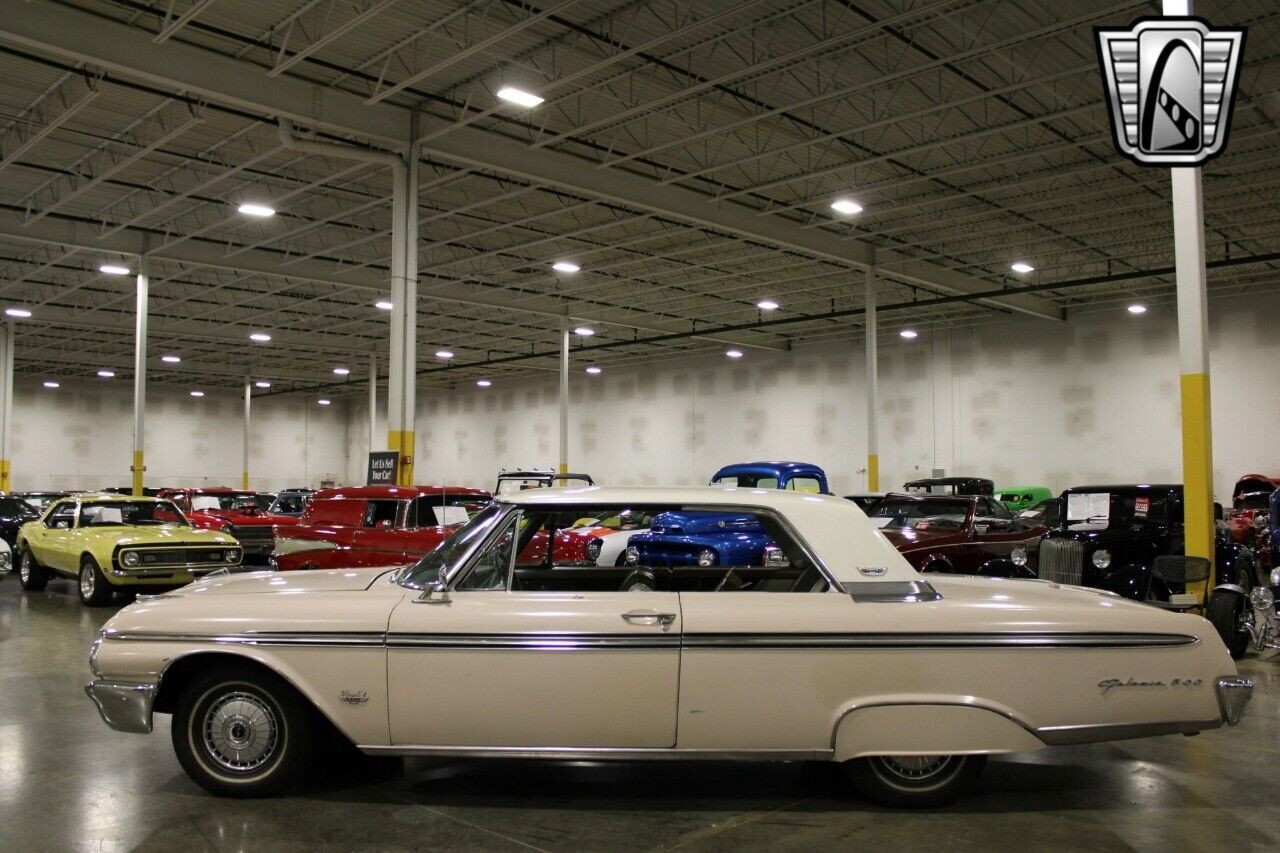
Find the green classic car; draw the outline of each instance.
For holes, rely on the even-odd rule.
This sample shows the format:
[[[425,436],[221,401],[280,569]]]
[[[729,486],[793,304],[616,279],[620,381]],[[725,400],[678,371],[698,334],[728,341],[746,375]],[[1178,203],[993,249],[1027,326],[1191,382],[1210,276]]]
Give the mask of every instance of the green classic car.
[[[1016,513],[1022,510],[1029,509],[1041,502],[1056,497],[1047,487],[1035,486],[1030,487],[1003,487],[997,490],[995,497],[1011,511]]]
[[[38,519],[26,523],[19,529],[14,551],[21,585],[27,591],[40,591],[55,575],[76,578],[82,603],[96,607],[108,603],[114,593],[156,592],[178,587],[217,569],[239,566],[243,551],[232,535],[193,527],[171,501],[145,497],[133,497],[110,494],[83,494],[64,498],[51,503]]]

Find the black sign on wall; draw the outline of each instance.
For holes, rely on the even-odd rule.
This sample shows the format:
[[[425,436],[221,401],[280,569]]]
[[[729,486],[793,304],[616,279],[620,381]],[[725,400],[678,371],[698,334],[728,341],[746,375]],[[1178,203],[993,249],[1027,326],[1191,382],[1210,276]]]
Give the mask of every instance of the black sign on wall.
[[[367,484],[372,485],[395,485],[397,481],[397,476],[399,461],[399,451],[381,451],[369,453]]]

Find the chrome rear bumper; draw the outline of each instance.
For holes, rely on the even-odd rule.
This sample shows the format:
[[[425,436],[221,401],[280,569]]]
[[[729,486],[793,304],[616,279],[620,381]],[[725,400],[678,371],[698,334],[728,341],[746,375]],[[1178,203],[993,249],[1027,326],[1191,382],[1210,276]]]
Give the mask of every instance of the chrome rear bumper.
[[[95,680],[85,685],[85,692],[95,703],[103,720],[109,727],[118,731],[132,733],[150,733],[152,729],[152,709],[158,685],[114,682],[102,680]]]
[[[1254,683],[1251,678],[1240,676],[1219,677],[1216,681],[1216,688],[1219,705],[1223,721],[1229,725],[1233,726],[1239,723],[1252,694]]]

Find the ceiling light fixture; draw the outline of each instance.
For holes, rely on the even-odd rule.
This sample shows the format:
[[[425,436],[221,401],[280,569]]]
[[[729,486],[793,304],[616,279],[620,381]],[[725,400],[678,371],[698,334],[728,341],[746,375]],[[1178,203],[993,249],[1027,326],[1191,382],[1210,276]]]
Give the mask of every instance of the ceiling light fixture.
[[[53,381],[44,381],[42,386],[48,389],[56,389],[60,387],[60,383]]]
[[[391,301],[385,300],[380,300],[375,302],[374,307],[380,310],[389,311],[393,309],[394,305]]]
[[[204,392],[200,390],[190,390],[190,396],[196,398],[201,398],[205,396]]]
[[[584,326],[581,326],[574,328],[573,333],[578,336],[587,337],[593,336],[595,332],[593,328]]]
[[[126,266],[106,263],[99,266],[99,272],[104,274],[121,276],[130,274],[130,269]]]
[[[591,365],[586,368],[585,371],[587,374],[594,375],[599,375],[603,373],[603,368],[597,365]]]
[[[545,99],[535,94],[510,86],[503,86],[496,93],[497,97],[505,101],[527,108],[533,108],[543,103]]]
[[[578,264],[568,261],[558,261],[552,264],[553,270],[563,273],[575,273],[579,272],[581,268]]]
[[[756,305],[758,309],[766,311],[772,311],[776,310],[780,307],[778,302],[769,299],[765,299],[758,302]]]
[[[101,378],[114,378],[116,374],[113,370],[103,369],[97,371],[97,376]]]
[[[733,359],[739,359],[743,357],[742,351],[735,349],[730,349],[725,352],[726,357]]]
[[[902,338],[909,340],[915,339],[918,337],[918,333],[911,329],[902,329],[899,333]]]
[[[254,382],[256,388],[263,389],[267,389],[271,387],[272,383],[264,380]]]
[[[263,332],[254,332],[249,335],[250,340],[257,342],[268,342],[272,340],[271,335]]]
[[[336,367],[333,369],[333,373],[340,376],[346,376],[350,374],[350,369],[343,367]]]
[[[862,205],[850,199],[842,198],[831,203],[831,208],[838,213],[845,215],[855,215],[863,211]]]
[[[317,400],[318,405],[327,406],[331,405],[331,401],[328,399],[322,399]]]
[[[258,218],[264,218],[272,216],[276,213],[275,209],[266,205],[254,203],[243,203],[238,208],[238,212],[245,215]]]
[[[32,314],[31,310],[20,308],[13,307],[5,309],[5,314],[10,317],[17,318],[30,318]]]
[[[177,355],[172,354],[168,354],[161,357],[161,360],[165,363],[176,364],[181,362],[181,357]]]
[[[452,351],[445,349],[441,349],[436,352],[435,356],[440,359],[450,359],[454,357],[454,353]]]
[[[476,386],[483,388],[489,388],[492,384],[491,380],[487,379],[480,379],[476,381]]]
[[[1127,309],[1130,314],[1139,315],[1146,313],[1148,307],[1143,304],[1136,303],[1128,306]]]
[[[1034,271],[1036,269],[1033,266],[1023,261],[1019,261],[1011,264],[1011,269],[1015,272],[1022,274],[1026,274]]]

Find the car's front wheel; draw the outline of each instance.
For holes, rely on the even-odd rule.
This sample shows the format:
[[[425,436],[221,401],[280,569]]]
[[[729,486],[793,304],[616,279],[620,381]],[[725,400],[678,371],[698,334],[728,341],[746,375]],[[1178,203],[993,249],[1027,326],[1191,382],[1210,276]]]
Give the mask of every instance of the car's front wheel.
[[[986,759],[984,755],[901,755],[897,756],[876,756],[854,760],[849,764],[854,786],[867,798],[881,805],[900,808],[936,807],[950,804],[964,791],[973,787]]]
[[[114,590],[112,585],[101,571],[93,557],[86,556],[81,562],[78,578],[78,588],[81,601],[86,606],[102,606],[110,603]]]
[[[1226,646],[1232,658],[1238,660],[1245,656],[1252,638],[1248,618],[1251,614],[1245,596],[1234,590],[1226,589],[1215,589],[1211,594],[1204,616],[1214,627]]]
[[[31,551],[29,546],[23,545],[18,554],[18,571],[20,584],[24,590],[36,592],[44,590],[49,578],[48,571],[37,563]]]
[[[309,764],[313,734],[311,711],[293,688],[278,677],[248,668],[226,667],[202,674],[187,685],[180,696],[171,732],[175,752],[183,768],[195,782],[214,794],[235,797],[259,797],[275,795],[288,788]]]

